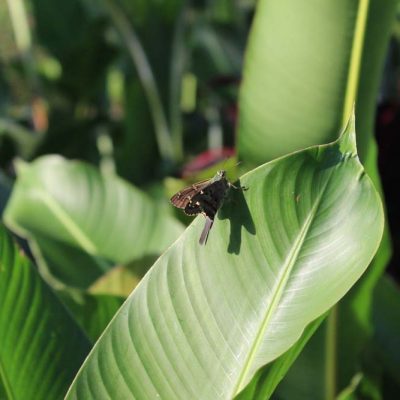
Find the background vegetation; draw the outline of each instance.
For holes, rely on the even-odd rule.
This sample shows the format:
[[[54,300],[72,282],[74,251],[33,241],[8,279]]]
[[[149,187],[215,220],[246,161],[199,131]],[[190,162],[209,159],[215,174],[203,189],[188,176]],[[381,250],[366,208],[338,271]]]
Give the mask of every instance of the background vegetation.
[[[10,0],[0,3],[0,272],[0,399],[60,399],[64,397],[81,399],[174,398],[307,399],[397,399],[400,385],[399,197],[396,155],[399,128],[398,79],[399,28],[396,1],[361,0],[328,2],[301,0],[244,0],[186,1],[126,0]],[[213,175],[220,168],[227,169],[231,179],[249,187],[249,191],[231,193],[215,224],[205,248],[198,245],[203,217],[192,222],[168,204],[169,197],[187,184]],[[388,223],[382,237],[383,212],[378,193],[384,200]]]

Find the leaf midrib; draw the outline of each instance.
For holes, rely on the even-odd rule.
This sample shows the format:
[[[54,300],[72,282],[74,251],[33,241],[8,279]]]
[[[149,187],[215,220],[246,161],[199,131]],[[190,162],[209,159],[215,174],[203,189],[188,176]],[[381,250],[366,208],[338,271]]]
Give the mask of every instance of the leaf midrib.
[[[238,380],[233,389],[232,394],[229,398],[234,398],[245,386],[246,378],[252,365],[254,360],[263,340],[271,318],[278,305],[287,282],[294,265],[295,265],[299,252],[303,244],[312,222],[316,214],[322,199],[330,180],[332,172],[327,179],[326,183],[322,189],[307,217],[292,246],[283,266],[283,272],[280,279],[278,281],[270,305],[266,310],[266,312],[252,346],[249,352]]]
[[[94,256],[99,252],[96,246],[83,231],[73,220],[69,215],[54,199],[46,193],[48,192],[40,191],[39,196],[56,218],[64,227],[68,232],[85,251],[90,254]]]

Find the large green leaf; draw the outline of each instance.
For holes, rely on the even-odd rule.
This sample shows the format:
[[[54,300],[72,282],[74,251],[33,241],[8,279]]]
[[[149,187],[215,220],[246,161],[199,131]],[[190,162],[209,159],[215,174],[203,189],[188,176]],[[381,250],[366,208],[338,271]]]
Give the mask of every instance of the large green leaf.
[[[160,254],[183,230],[182,225],[169,215],[164,215],[159,207],[144,193],[115,176],[101,176],[95,168],[82,162],[69,161],[57,156],[45,156],[30,164],[20,166],[16,184],[5,212],[5,220],[11,229],[36,241],[46,262],[53,274],[69,284],[84,287],[109,268],[110,264],[104,260],[123,263],[149,255]]]
[[[325,2],[304,0],[295,2],[284,0],[262,0],[258,3],[246,53],[243,84],[241,88],[240,103],[239,151],[242,158],[255,163],[261,163],[298,149],[331,141],[336,137],[342,125],[343,108],[356,12],[357,3],[344,0]]]
[[[362,160],[366,157],[373,132],[376,99],[391,27],[394,20],[397,1],[393,0],[385,2],[374,0],[321,2],[317,0],[299,0],[294,3],[288,0],[259,0],[247,50],[240,99],[239,154],[245,160],[257,163],[268,161],[278,156],[312,145],[326,143],[334,139],[356,101],[357,129],[360,156]]]
[[[322,322],[326,317],[326,313],[307,326],[299,340],[286,352],[273,362],[258,371],[251,382],[247,385],[246,389],[239,394],[235,399],[238,400],[262,400],[270,398],[277,387],[289,370],[292,371],[291,367],[293,363],[302,351],[304,347],[313,336],[315,332]],[[296,392],[296,400],[298,397],[298,392]],[[281,398],[281,393],[279,393],[279,398]],[[313,396],[315,397],[315,392]]]
[[[277,390],[280,400],[291,400],[295,394],[298,400],[303,399],[331,399],[336,397],[343,389],[346,394],[364,373],[363,362],[366,352],[370,351],[371,346],[369,342],[374,329],[372,318],[372,304],[375,284],[385,266],[388,257],[384,254],[383,239],[379,250],[367,271],[351,290],[341,301],[334,312],[329,316],[329,323],[324,324],[305,346],[304,350],[295,362]]]
[[[24,400],[29,399],[46,400],[62,398],[86,355],[90,349],[89,342],[74,320],[58,299],[42,280],[30,262],[13,243],[8,233],[0,225],[0,398],[11,400],[19,399]]]
[[[298,340],[306,326],[325,312],[343,296],[365,270],[377,248],[383,231],[383,213],[379,197],[355,155],[354,120],[341,139],[333,144],[311,148],[266,164],[243,176],[240,183],[248,187],[248,191],[234,191],[217,218],[206,247],[197,245],[203,221],[200,216],[154,265],[124,305],[95,346],[70,389],[68,399],[93,399],[108,396],[114,398],[170,398],[229,399],[240,392],[253,377],[257,370],[281,355]]]
[[[373,138],[373,132],[376,101],[384,60],[397,5],[396,1],[363,0],[355,2],[344,0],[329,2],[301,0],[295,3],[285,0],[260,0],[248,44],[240,100],[239,152],[242,159],[254,163],[265,162],[290,151],[314,144],[326,143],[335,137],[352,104],[356,102],[357,124],[357,140],[360,156],[370,177],[379,190],[379,176],[376,165],[376,145]],[[304,374],[302,379],[286,381],[285,385],[292,385],[292,392],[300,394],[304,388],[308,388],[308,394],[303,391],[305,397],[317,397],[316,385],[324,386],[319,392],[333,394],[347,385],[360,366],[360,356],[371,332],[371,302],[373,288],[387,262],[390,251],[390,239],[386,231],[383,244],[374,263],[363,280],[341,304],[338,312],[333,316],[327,333],[331,340],[321,341],[317,338],[309,347],[311,358],[316,351],[322,352],[318,365],[313,364],[312,369],[320,374],[317,380],[313,374]],[[306,355],[298,363],[296,370],[305,371],[310,364]]]

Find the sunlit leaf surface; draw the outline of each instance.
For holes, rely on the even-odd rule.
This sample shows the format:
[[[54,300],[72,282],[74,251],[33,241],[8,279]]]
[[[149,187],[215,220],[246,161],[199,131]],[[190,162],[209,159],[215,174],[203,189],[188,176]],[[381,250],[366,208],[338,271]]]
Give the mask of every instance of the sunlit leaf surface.
[[[143,192],[115,176],[101,176],[94,167],[82,162],[68,161],[58,156],[45,156],[29,164],[20,166],[17,182],[5,212],[5,219],[9,227],[21,234],[35,240],[47,265],[58,278],[69,284],[84,287],[92,282],[109,268],[112,263],[123,263],[150,255],[159,254],[179,236],[183,229],[182,225],[169,215],[165,215],[159,207]]]
[[[154,265],[121,309],[86,361],[69,392],[68,399],[96,399],[108,396],[112,398],[231,399],[245,387],[259,368],[281,355],[300,337],[305,327],[337,302],[363,273],[377,249],[383,231],[383,214],[379,197],[358,160],[355,148],[354,120],[339,141],[325,146],[315,147],[263,165],[242,177],[240,184],[249,187],[247,191],[232,191],[226,204],[219,213],[206,246],[198,246],[198,239],[205,219],[200,216]]]

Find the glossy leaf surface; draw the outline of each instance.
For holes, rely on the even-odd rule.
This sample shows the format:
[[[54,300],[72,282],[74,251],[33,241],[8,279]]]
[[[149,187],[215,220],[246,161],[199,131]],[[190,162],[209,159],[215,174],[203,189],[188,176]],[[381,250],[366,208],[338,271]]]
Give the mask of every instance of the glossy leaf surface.
[[[204,399],[213,398],[230,399],[239,393],[253,377],[258,369],[280,356],[298,340],[306,326],[325,312],[340,299],[363,273],[377,249],[383,231],[383,213],[379,197],[356,156],[354,125],[353,120],[339,141],[329,145],[316,147],[265,164],[243,176],[240,183],[248,187],[247,191],[233,191],[218,216],[205,247],[197,244],[204,220],[200,216],[152,267],[107,329],[84,364],[69,392],[68,399],[95,399],[107,395],[113,397]]]
[[[184,229],[172,216],[163,214],[161,209],[144,193],[115,176],[101,176],[96,169],[85,163],[66,160],[57,156],[45,156],[28,165],[22,165],[19,169],[18,179],[5,213],[5,219],[9,227],[21,234],[35,240],[39,247],[46,263],[52,269],[52,273],[68,284],[84,287],[110,268],[110,262],[123,263],[149,255],[160,254]]]
[[[43,281],[31,263],[13,243],[9,234],[0,225],[0,388],[0,398],[12,400],[19,399],[58,400],[64,396],[70,383],[90,349],[90,343],[70,314],[54,294]]]
[[[246,52],[243,83],[240,94],[239,143],[239,152],[242,159],[258,164],[299,149],[313,145],[326,143],[335,139],[353,104],[356,103],[357,128],[360,158],[365,161],[373,141],[374,120],[377,93],[379,88],[384,61],[396,8],[396,2],[392,0],[383,3],[378,0],[320,2],[316,0],[301,0],[294,3],[287,0],[261,0],[258,4]]]

